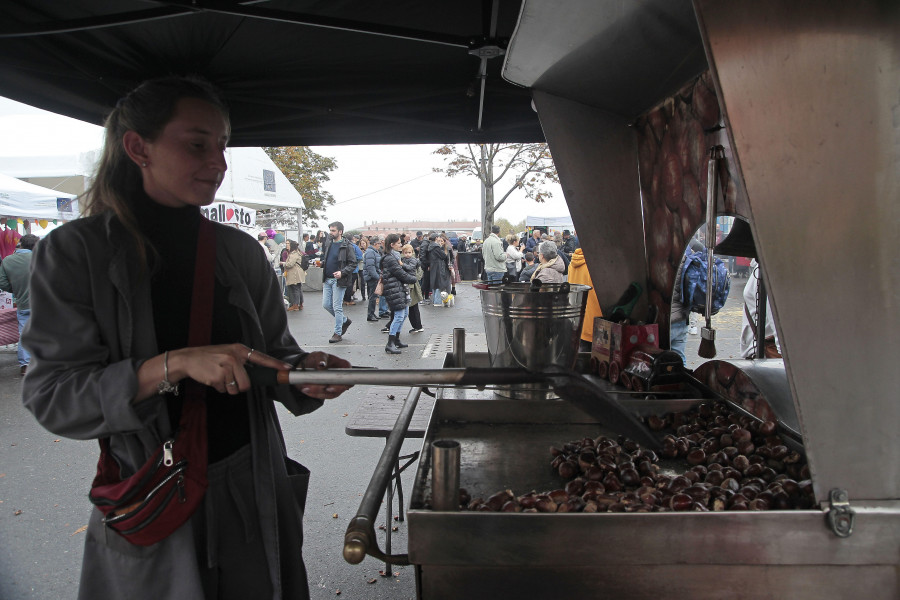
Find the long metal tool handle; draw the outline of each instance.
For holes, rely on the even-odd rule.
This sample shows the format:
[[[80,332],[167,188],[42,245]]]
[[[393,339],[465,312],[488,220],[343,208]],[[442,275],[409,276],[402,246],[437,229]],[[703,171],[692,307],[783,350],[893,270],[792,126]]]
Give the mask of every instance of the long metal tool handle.
[[[538,383],[548,381],[550,374],[533,372],[516,368],[500,368],[496,369],[482,368],[410,369],[352,369],[298,370],[278,370],[259,367],[247,368],[252,382],[264,385],[369,385],[426,387],[432,385],[486,386],[525,383]]]
[[[368,555],[395,565],[410,565],[408,554],[386,555],[378,546],[375,530],[375,524],[383,497],[392,477],[392,471],[398,459],[400,450],[422,391],[421,386],[410,389],[392,432],[388,438],[383,452],[364,495],[356,516],[351,520],[345,534],[343,556],[348,563],[358,564]]]
[[[707,290],[705,307],[707,328],[711,327],[712,292],[715,287],[713,283],[714,269],[714,260],[716,205],[716,193],[718,180],[717,173],[720,146],[711,147],[708,165],[707,194],[706,215],[707,219],[706,226],[707,266]]]

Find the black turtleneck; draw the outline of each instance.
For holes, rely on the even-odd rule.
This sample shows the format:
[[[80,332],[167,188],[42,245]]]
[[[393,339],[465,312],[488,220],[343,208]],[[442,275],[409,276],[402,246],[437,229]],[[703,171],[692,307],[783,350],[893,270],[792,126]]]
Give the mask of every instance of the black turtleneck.
[[[163,206],[145,197],[135,209],[140,229],[157,253],[148,252],[151,269],[151,297],[155,330],[159,352],[187,347],[199,225],[202,217],[198,207],[171,208]],[[222,459],[250,442],[246,394],[232,395],[219,393],[212,388],[207,388],[208,462],[212,463]],[[241,329],[238,311],[227,301],[228,289],[215,280],[211,344],[221,344],[241,341]],[[173,425],[179,421],[181,409],[181,397],[169,396],[166,400]]]

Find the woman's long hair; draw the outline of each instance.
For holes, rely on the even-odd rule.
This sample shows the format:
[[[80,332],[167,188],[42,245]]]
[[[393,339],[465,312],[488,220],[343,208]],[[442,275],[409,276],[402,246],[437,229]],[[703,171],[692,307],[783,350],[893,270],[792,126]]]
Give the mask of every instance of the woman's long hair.
[[[181,77],[171,76],[147,81],[119,100],[106,119],[104,145],[94,182],[84,196],[82,207],[85,217],[112,211],[133,238],[142,265],[147,265],[147,241],[140,231],[132,204],[143,194],[143,182],[140,169],[126,153],[123,142],[124,133],[134,131],[143,138],[151,141],[156,139],[173,116],[178,101],[185,98],[197,98],[216,106],[228,121],[228,109],[220,92],[207,81],[198,77]]]

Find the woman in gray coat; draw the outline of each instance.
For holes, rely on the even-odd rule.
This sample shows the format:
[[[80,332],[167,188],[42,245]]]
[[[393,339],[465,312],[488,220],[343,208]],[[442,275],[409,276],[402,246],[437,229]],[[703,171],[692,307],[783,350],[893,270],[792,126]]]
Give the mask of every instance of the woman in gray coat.
[[[76,439],[102,439],[124,479],[137,471],[178,428],[184,395],[177,391],[190,380],[200,385],[206,416],[205,431],[187,430],[206,439],[208,485],[197,510],[175,531],[150,546],[136,545],[105,524],[97,508],[90,517],[86,538],[79,598],[309,598],[302,558],[302,516],[309,471],[287,457],[273,400],[277,400],[295,415],[311,412],[348,388],[341,386],[267,387],[251,384],[246,364],[286,369],[296,365],[317,369],[350,365],[328,354],[303,352],[288,331],[279,285],[260,245],[241,231],[213,223],[214,259],[201,263],[199,232],[206,229],[199,207],[210,204],[227,168],[223,153],[230,129],[226,107],[217,92],[203,80],[173,77],[146,82],[120,101],[107,119],[103,155],[82,218],[51,232],[37,249],[31,283],[32,317],[22,339],[35,358],[23,385],[23,403],[49,431]],[[188,346],[195,273],[212,270],[211,301],[196,310],[211,313],[212,333],[207,345]]]

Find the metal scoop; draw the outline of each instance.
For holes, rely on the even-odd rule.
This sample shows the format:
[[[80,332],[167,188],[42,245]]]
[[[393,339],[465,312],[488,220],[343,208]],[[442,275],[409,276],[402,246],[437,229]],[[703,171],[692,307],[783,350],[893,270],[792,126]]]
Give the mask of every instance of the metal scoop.
[[[561,398],[573,404],[598,421],[647,448],[658,449],[661,443],[637,417],[617,402],[606,388],[587,376],[576,372],[559,369],[538,373],[516,368],[455,368],[433,369],[383,369],[361,368],[314,370],[279,370],[247,365],[252,383],[263,385],[369,385],[423,387],[473,387],[481,389],[491,386],[530,383],[548,383]]]

